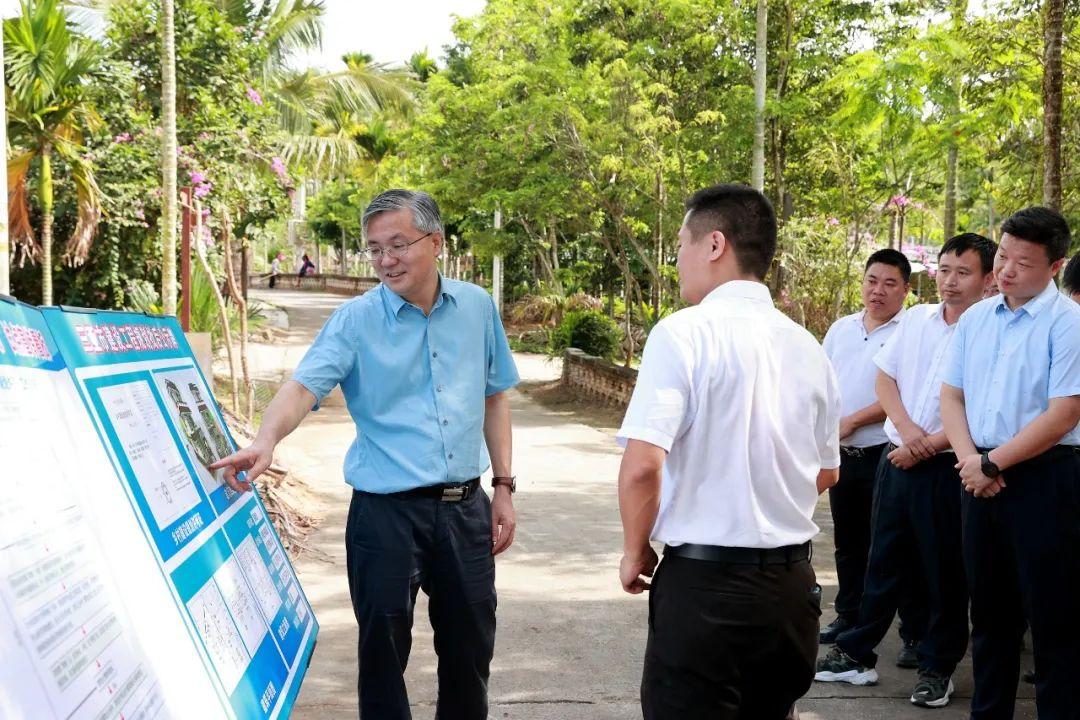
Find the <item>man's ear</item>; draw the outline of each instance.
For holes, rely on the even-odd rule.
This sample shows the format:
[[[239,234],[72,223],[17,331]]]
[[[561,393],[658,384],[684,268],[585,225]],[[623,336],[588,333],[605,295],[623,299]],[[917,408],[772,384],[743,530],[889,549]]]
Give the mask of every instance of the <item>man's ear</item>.
[[[433,234],[433,247],[435,256],[440,256],[443,250],[444,242],[443,233],[437,232]]]
[[[724,233],[718,230],[715,230],[710,233],[709,241],[711,245],[708,261],[715,261],[722,257],[727,250],[728,242]]]
[[[1066,258],[1062,258],[1051,264],[1051,275],[1056,276],[1066,262]]]

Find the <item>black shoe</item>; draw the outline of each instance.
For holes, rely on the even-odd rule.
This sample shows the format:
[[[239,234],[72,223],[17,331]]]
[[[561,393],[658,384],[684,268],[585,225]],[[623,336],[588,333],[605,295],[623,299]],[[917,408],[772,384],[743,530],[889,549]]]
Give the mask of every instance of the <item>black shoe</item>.
[[[919,674],[920,678],[913,690],[910,700],[912,704],[923,707],[932,708],[945,707],[949,702],[950,697],[954,690],[954,686],[949,676],[943,675],[930,670],[920,670]]]
[[[1034,669],[1027,671],[1023,673],[1022,678],[1024,682],[1030,684],[1034,684],[1036,678]]]
[[[819,638],[820,644],[833,644],[841,633],[853,627],[853,623],[839,615],[836,619],[820,631]]]
[[[905,669],[914,669],[919,667],[917,652],[919,641],[905,639],[895,661],[896,666]]]
[[[876,685],[879,679],[875,669],[860,664],[841,650],[838,646],[833,646],[825,657],[818,660],[816,664],[816,673],[814,679],[820,682],[842,682],[859,686]]]

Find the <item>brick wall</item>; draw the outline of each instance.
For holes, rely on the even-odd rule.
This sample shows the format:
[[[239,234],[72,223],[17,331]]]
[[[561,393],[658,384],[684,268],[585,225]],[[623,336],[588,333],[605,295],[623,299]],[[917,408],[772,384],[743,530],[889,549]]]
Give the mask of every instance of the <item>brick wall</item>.
[[[576,348],[569,348],[564,353],[562,383],[565,388],[578,392],[589,398],[612,406],[625,408],[628,404],[636,382],[637,371],[631,368],[624,368],[604,359],[589,355]]]

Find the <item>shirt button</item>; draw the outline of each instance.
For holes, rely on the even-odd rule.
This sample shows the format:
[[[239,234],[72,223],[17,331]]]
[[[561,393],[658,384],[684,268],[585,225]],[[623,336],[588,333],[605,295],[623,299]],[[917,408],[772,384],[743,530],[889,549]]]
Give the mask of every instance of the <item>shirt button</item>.
[[[436,391],[441,393],[443,389],[443,387],[441,384],[436,387]]]
[[[439,352],[435,351],[432,354],[433,359],[438,357],[438,353]]]
[[[451,453],[448,455],[448,459],[453,459],[453,453]]]
[[[444,419],[442,422],[443,427],[448,425],[448,420]]]

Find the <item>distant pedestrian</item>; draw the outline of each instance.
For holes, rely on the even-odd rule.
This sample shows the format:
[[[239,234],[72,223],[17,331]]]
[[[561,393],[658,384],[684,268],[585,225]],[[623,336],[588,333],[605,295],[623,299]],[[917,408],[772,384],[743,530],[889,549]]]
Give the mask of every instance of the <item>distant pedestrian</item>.
[[[315,266],[308,255],[306,253],[302,255],[302,261],[297,275],[302,278],[309,275],[313,275],[315,271]]]
[[[278,253],[274,258],[271,264],[271,270],[269,282],[269,286],[271,289],[275,288],[277,278],[281,273],[281,262],[284,257],[283,253]]]

